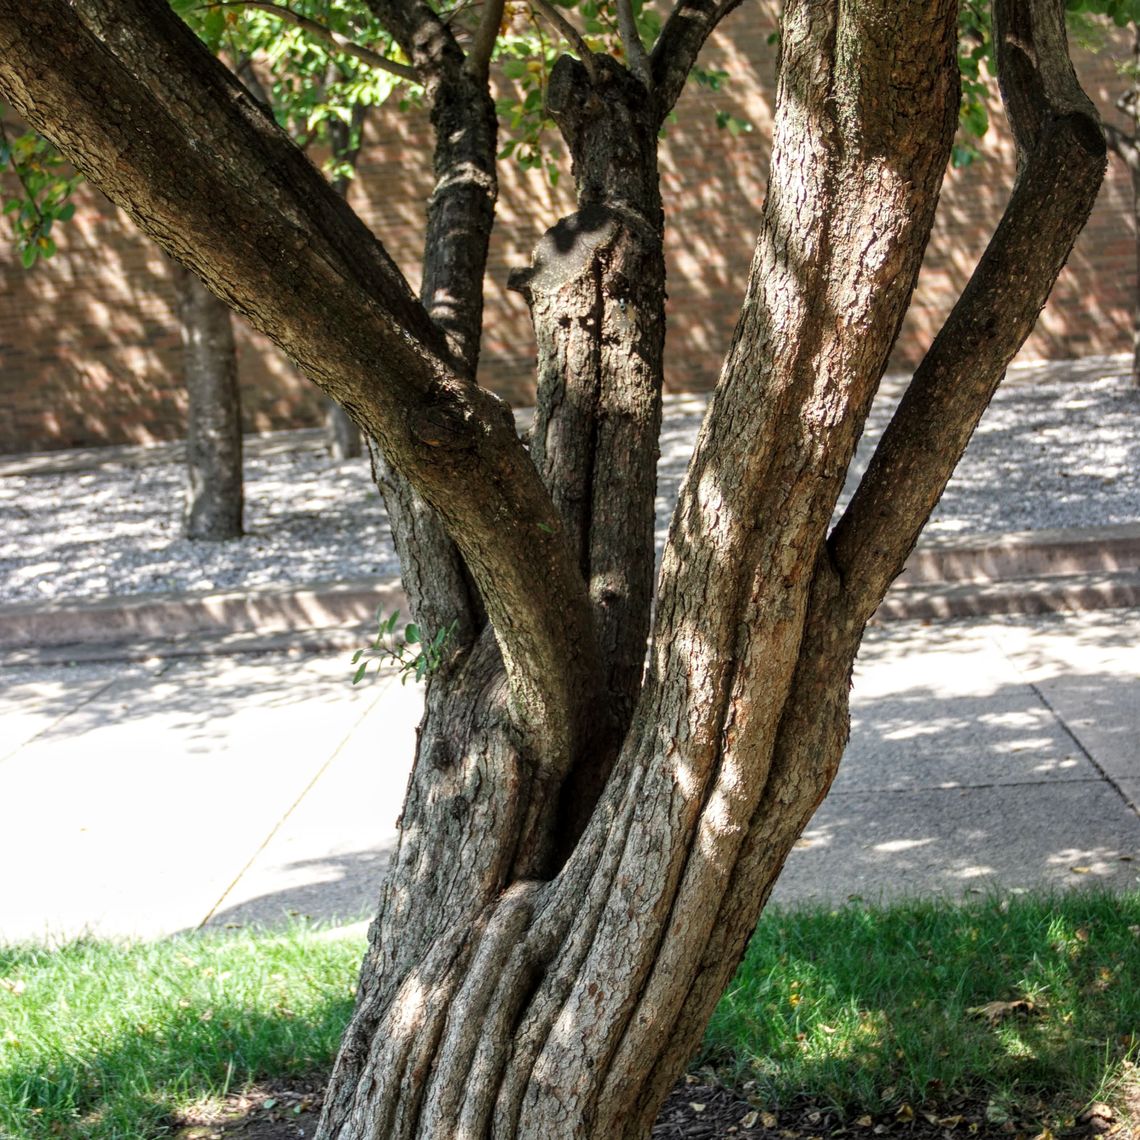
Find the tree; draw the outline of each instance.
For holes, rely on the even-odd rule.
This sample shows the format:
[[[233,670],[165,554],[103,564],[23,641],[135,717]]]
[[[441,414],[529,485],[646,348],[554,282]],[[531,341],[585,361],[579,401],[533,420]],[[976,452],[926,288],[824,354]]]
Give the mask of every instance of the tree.
[[[173,262],[173,279],[183,347],[183,379],[187,393],[187,482],[182,514],[185,533],[191,539],[219,541],[241,537],[243,509],[241,411],[236,349],[230,310],[192,274]],[[4,212],[10,215],[14,249],[26,270],[56,254],[54,227],[70,220],[76,210],[70,196],[81,180],[49,141],[31,130],[12,137],[5,127],[0,106],[0,170],[7,166],[14,176],[15,192],[4,201]]]
[[[1130,30],[1132,38],[1131,58],[1118,69],[1128,85],[1115,100],[1115,108],[1132,121],[1130,133],[1108,121],[1102,124],[1108,149],[1124,163],[1130,174],[1132,190],[1133,224],[1137,255],[1136,291],[1133,307],[1133,357],[1131,376],[1133,384],[1140,386],[1140,0],[1065,0],[1067,20],[1070,29],[1093,51],[1105,47],[1105,26]],[[960,58],[964,80],[963,121],[966,138],[963,144],[955,148],[956,165],[965,165],[978,156],[971,139],[983,136],[988,128],[988,119],[983,99],[988,92],[979,72],[983,61],[993,68],[993,49],[989,26],[988,10],[981,0],[963,0],[960,20],[962,35],[970,46]]]
[[[613,50],[586,41],[561,9],[535,2],[571,45],[548,76],[545,105],[571,155],[579,209],[552,227],[513,284],[529,300],[538,344],[538,408],[528,453],[504,404],[475,383],[484,262],[495,202],[496,114],[488,83],[493,44],[506,18],[498,0],[441,14],[423,0],[368,0],[420,83],[432,115],[436,185],[427,213],[423,286],[418,300],[380,244],[235,79],[159,0],[0,0],[0,91],[145,229],[286,350],[383,449],[383,479],[412,606],[425,636],[454,624],[445,659],[430,678],[402,829],[321,1122],[322,1137],[642,1137],[694,1048],[794,841],[829,788],[847,737],[850,670],[864,626],[903,564],[1008,362],[1026,337],[1091,207],[1105,167],[1104,136],[1068,62],[1060,0],[997,0],[998,67],[1020,160],[1009,206],[975,274],[916,374],[841,522],[829,527],[846,468],[914,286],[958,119],[955,0],[786,0],[769,189],[739,323],[688,471],[653,591],[653,506],[664,338],[663,214],[656,173],[657,136],[705,40],[736,0],[679,0],[652,44],[642,46],[631,0],[616,4]]]
[[[1110,122],[1104,125],[1108,147],[1126,166],[1130,174],[1132,190],[1133,221],[1137,252],[1137,273],[1136,294],[1133,307],[1133,343],[1132,382],[1140,387],[1140,3],[1135,0],[1068,0],[1067,7],[1074,17],[1085,15],[1107,17],[1116,27],[1131,29],[1133,43],[1130,62],[1120,69],[1128,84],[1114,104],[1131,122],[1131,132],[1126,132]]]

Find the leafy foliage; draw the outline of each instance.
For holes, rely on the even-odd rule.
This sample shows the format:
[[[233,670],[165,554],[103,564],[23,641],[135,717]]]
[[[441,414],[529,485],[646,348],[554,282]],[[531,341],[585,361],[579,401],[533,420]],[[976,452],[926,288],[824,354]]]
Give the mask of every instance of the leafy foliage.
[[[51,257],[57,251],[52,232],[54,225],[70,220],[75,206],[69,201],[72,191],[83,178],[74,172],[52,144],[34,132],[28,131],[15,136],[8,134],[3,121],[3,108],[0,106],[0,170],[7,168],[14,174],[17,192],[3,201],[3,212],[9,219],[12,228],[15,250],[25,268],[30,268],[41,258]]]
[[[988,90],[984,68],[992,71],[992,26],[989,0],[962,0],[959,12],[959,46],[958,57],[961,80],[961,103],[959,113],[959,134],[952,151],[951,161],[955,169],[969,165],[980,156],[975,142],[985,136],[989,127],[989,117],[986,101]]]
[[[378,673],[389,662],[397,667],[403,685],[410,677],[419,682],[440,668],[443,662],[445,648],[458,627],[458,622],[453,622],[439,630],[427,640],[423,640],[419,626],[414,623],[407,624],[401,637],[396,634],[400,614],[398,610],[386,617],[379,609],[377,613],[378,631],[372,647],[356,650],[351,662],[358,666],[353,677],[353,685],[363,680],[370,664],[376,663]]]
[[[314,35],[312,30],[291,21],[296,17],[397,63],[405,63],[392,39],[364,4],[345,0],[294,0],[287,4],[252,7],[228,3],[202,4],[200,0],[172,0],[172,5],[213,52],[220,55],[246,79],[261,89],[276,120],[303,149],[316,145],[329,152],[323,168],[331,180],[351,178],[354,171],[342,154],[360,149],[362,121],[357,109],[382,105],[405,80],[358,59]],[[330,126],[341,122],[348,130],[347,140],[331,135]],[[291,17],[268,10],[276,6]]]
[[[1107,17],[1116,26],[1122,28],[1140,22],[1140,0],[1066,0],[1066,9],[1069,14],[1084,14]]]

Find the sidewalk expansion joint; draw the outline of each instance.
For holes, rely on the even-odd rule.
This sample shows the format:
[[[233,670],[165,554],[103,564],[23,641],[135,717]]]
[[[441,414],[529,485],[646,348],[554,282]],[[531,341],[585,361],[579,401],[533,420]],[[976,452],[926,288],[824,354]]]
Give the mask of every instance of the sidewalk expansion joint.
[[[1052,704],[1037,684],[1029,681],[1028,685],[1074,745],[1100,775],[1100,779],[1112,787],[1127,808],[1140,818],[1140,808],[1128,796],[1119,783],[1104,767],[1084,744]]]
[[[204,928],[219,911],[231,893],[301,804],[340,755],[353,735],[376,706],[394,680],[394,674],[380,687],[375,696],[343,735],[336,747],[301,791],[226,887],[207,913],[195,927],[200,930]]]

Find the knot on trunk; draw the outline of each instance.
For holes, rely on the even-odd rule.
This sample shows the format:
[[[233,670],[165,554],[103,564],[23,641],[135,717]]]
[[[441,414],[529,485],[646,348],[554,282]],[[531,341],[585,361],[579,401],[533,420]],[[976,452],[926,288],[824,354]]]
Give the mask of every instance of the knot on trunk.
[[[597,257],[613,244],[624,221],[616,211],[597,205],[587,205],[579,212],[562,219],[543,235],[533,254],[531,267],[513,269],[508,278],[508,288],[521,294],[532,305],[537,297],[554,293],[567,283],[577,279],[590,269]]]

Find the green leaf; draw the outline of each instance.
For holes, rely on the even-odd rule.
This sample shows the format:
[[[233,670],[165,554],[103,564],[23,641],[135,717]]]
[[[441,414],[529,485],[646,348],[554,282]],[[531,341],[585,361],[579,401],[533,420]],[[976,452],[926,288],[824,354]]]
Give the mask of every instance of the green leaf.
[[[23,248],[20,254],[21,265],[26,269],[30,269],[35,264],[38,254],[36,247],[33,245],[28,245]]]
[[[357,664],[363,655],[365,651],[362,647],[356,651],[353,656],[351,663],[353,664]]]
[[[419,642],[420,638],[420,633],[418,625],[412,623],[407,625],[404,634],[404,638],[407,643],[412,644]]]
[[[368,667],[369,662],[365,661],[359,666],[354,675],[352,683],[355,685],[359,683],[364,677]]]

